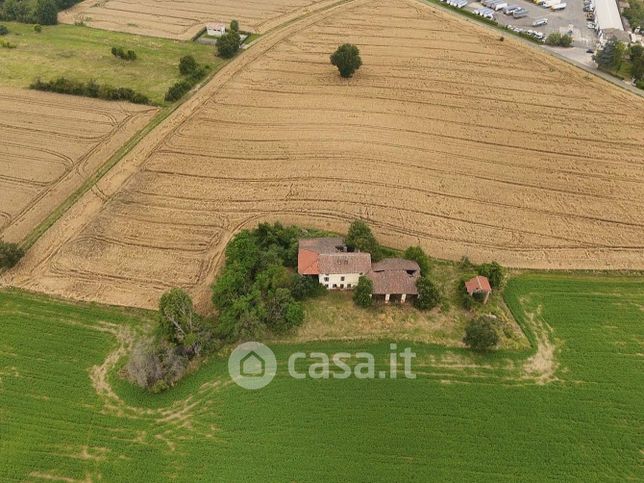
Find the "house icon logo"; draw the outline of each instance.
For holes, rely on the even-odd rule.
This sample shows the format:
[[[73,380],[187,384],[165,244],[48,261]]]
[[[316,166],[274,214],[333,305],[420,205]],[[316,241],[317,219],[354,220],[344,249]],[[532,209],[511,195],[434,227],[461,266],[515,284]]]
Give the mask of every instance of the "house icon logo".
[[[232,352],[228,360],[228,368],[231,379],[238,385],[243,388],[253,390],[262,388],[269,384],[275,376],[277,369],[277,364],[275,356],[271,349],[262,343],[256,342],[246,342],[236,347]]]

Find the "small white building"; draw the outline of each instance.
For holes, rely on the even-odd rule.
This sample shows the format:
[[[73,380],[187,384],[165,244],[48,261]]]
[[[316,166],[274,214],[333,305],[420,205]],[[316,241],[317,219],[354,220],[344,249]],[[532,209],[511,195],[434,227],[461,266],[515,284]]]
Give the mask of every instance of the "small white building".
[[[352,289],[357,285],[360,277],[371,270],[371,257],[369,253],[355,252],[348,252],[346,246],[341,238],[326,237],[324,238],[306,239],[300,240],[298,254],[298,274],[303,275],[317,276],[319,283],[332,290]]]
[[[225,34],[226,32],[226,25],[222,23],[208,23],[210,24],[206,24],[206,31],[208,36],[212,36],[219,37]]]

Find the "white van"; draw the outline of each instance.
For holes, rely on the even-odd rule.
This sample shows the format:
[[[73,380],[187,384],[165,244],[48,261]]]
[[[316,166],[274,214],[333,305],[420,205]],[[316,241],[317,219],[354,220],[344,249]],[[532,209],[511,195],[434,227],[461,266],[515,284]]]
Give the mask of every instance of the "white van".
[[[533,28],[534,27],[538,27],[543,26],[548,24],[548,19],[546,18],[541,18],[536,20],[532,23]]]
[[[560,3],[558,4],[550,6],[551,10],[556,11],[565,9],[567,5],[566,3]]]

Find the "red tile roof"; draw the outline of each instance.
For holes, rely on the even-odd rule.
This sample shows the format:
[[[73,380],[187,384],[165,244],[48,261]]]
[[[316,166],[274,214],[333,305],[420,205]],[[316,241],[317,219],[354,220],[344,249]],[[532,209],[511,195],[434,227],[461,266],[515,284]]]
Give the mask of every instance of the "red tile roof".
[[[302,275],[317,275],[320,273],[318,259],[319,261],[319,253],[309,250],[300,248],[298,252],[298,273]]]
[[[492,290],[487,277],[481,276],[479,275],[465,282],[465,286],[468,294],[471,295],[476,292],[481,292],[490,293]]]

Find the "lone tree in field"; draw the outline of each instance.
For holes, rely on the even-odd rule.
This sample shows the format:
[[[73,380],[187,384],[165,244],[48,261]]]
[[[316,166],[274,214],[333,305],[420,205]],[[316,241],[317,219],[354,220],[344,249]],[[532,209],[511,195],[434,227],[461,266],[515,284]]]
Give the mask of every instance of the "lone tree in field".
[[[353,294],[353,299],[356,304],[361,307],[368,307],[372,305],[372,300],[373,284],[371,280],[365,276],[361,276]]]
[[[358,47],[352,44],[344,44],[338,48],[330,57],[331,64],[337,67],[342,77],[349,78],[361,67],[362,63]]]
[[[20,259],[24,256],[24,250],[14,243],[11,243],[0,241],[0,268],[11,268],[17,264]]]
[[[488,316],[483,316],[478,318],[471,320],[466,327],[466,334],[463,340],[464,343],[473,350],[481,352],[487,351],[495,347],[499,340],[499,335],[495,326],[495,319]]]
[[[216,43],[219,55],[224,58],[231,58],[239,51],[241,44],[241,38],[239,32],[231,30],[219,37]]]

